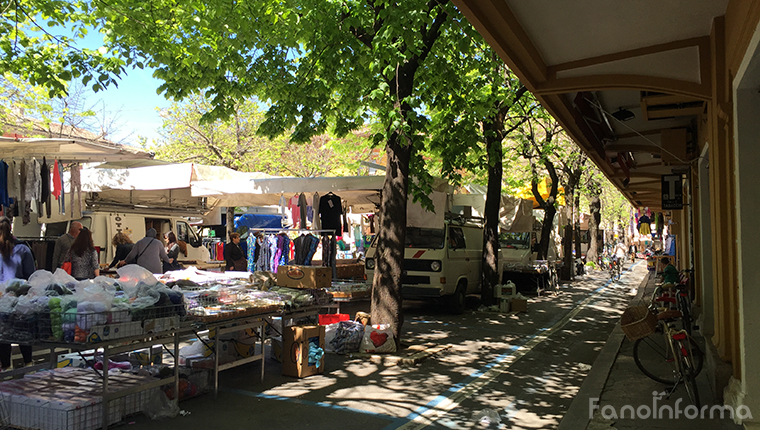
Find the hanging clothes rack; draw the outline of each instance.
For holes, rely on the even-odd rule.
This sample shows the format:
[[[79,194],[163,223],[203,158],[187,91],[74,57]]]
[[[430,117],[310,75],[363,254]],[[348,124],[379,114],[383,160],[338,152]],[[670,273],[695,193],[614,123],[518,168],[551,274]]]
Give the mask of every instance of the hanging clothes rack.
[[[332,229],[319,229],[315,230],[304,228],[249,228],[249,235],[251,231],[256,232],[289,233],[287,232],[300,233],[304,232],[313,233],[327,233],[332,235],[332,239],[330,241],[331,248],[329,265],[332,269],[332,275],[333,279],[337,279],[337,264],[336,260],[337,248],[337,241],[335,237],[337,234],[336,230]]]

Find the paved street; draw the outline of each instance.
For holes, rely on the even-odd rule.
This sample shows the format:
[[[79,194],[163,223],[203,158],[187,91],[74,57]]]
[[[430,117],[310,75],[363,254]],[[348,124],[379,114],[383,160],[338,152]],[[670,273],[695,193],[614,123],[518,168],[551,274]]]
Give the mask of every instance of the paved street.
[[[448,315],[433,303],[405,302],[405,342],[414,345],[447,345],[448,349],[416,366],[396,366],[373,362],[365,357],[327,355],[325,373],[300,380],[280,375],[280,364],[269,358],[263,383],[258,378],[259,363],[228,370],[221,374],[219,397],[208,394],[179,404],[190,415],[154,422],[137,416],[132,423],[142,429],[214,428],[219,429],[238,429],[253,425],[264,428],[373,429],[471,428],[476,427],[527,429],[558,427],[618,321],[620,315],[647,274],[645,263],[641,262],[612,284],[601,271],[586,275],[563,287],[560,294],[529,298],[528,313],[502,314],[469,309],[461,316]],[[634,366],[623,370],[635,381],[649,382]],[[567,428],[585,428],[588,417],[587,411],[577,424]],[[579,403],[588,411],[588,401],[580,398]]]

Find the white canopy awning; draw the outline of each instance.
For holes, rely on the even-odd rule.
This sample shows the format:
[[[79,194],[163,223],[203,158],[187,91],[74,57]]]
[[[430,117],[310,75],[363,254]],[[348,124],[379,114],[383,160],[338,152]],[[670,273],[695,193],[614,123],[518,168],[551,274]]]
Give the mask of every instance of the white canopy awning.
[[[502,195],[499,212],[499,226],[502,231],[509,232],[519,232],[532,231],[533,227],[533,204],[531,200],[523,199],[517,197]],[[485,187],[471,185],[467,187],[472,193],[470,194],[455,194],[453,197],[453,206],[471,206],[475,216],[484,216],[486,196],[485,191]]]
[[[325,177],[311,178],[279,177],[238,179],[198,180],[191,184],[192,196],[215,198],[219,206],[255,206],[278,205],[282,196],[289,197],[299,193],[318,194],[323,195],[329,192],[337,194],[356,212],[373,212],[375,208],[380,202],[380,194],[384,181],[384,176],[362,176],[360,177]]]
[[[44,156],[49,160],[59,160],[65,163],[79,162],[86,163],[141,159],[153,159],[153,154],[134,147],[102,141],[97,142],[72,138],[24,138],[0,137],[0,152],[4,159],[16,158],[21,159],[28,159],[35,157],[40,159]]]

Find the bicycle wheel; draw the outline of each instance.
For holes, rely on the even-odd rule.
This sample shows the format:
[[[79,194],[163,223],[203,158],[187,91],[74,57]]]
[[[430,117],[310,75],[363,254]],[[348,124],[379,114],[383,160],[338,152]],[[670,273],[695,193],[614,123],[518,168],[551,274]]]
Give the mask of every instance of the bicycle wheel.
[[[701,406],[698,390],[695,379],[697,373],[695,368],[696,360],[685,341],[686,340],[677,340],[675,345],[677,349],[681,351],[679,355],[682,379],[688,395],[693,405],[699,409]]]
[[[638,368],[648,377],[663,384],[674,385],[677,380],[676,365],[673,354],[667,339],[663,333],[656,333],[635,341],[633,348],[633,358]]]
[[[674,385],[677,380],[677,376],[673,353],[669,346],[665,337],[661,332],[659,332],[636,341],[633,348],[633,357],[636,364],[643,373],[650,378],[663,384]],[[694,340],[688,336],[690,348],[689,353],[691,360],[690,367],[695,378],[702,370],[704,362],[704,354]]]

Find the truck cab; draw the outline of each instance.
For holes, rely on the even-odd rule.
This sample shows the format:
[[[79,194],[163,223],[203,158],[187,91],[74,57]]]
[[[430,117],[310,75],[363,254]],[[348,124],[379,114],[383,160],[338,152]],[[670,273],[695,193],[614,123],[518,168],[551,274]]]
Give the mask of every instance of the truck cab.
[[[452,312],[457,313],[463,312],[465,295],[479,292],[482,266],[483,228],[479,223],[460,221],[446,221],[442,228],[427,228],[407,227],[404,254],[402,284],[402,294],[405,299],[429,299],[442,298],[446,299]],[[365,263],[365,270],[369,279],[374,275],[376,247],[376,239],[367,251]]]

